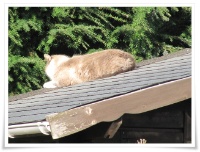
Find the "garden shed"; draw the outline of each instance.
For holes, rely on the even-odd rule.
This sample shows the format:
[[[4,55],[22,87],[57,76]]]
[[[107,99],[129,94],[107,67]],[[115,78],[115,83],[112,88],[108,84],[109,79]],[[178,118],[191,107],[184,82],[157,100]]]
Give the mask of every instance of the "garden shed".
[[[8,109],[8,123],[9,143],[100,143],[137,143],[140,139],[144,139],[148,143],[191,143],[191,109],[192,105],[191,94],[191,49],[186,49],[160,57],[147,60],[137,64],[137,69],[114,76],[67,87],[52,89],[41,89],[24,94],[15,96],[9,98]]]

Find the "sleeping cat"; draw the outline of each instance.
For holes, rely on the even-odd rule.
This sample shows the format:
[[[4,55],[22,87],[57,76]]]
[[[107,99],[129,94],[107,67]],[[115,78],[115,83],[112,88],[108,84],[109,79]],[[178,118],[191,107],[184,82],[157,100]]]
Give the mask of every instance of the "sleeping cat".
[[[133,70],[135,67],[135,61],[131,54],[128,53],[121,50],[115,49],[107,49],[109,50],[104,50],[102,51],[84,55],[76,55],[70,58],[70,57],[63,55],[53,55],[51,56],[47,54],[44,54],[44,57],[47,63],[46,66],[45,71],[47,75],[50,79],[51,81],[44,83],[43,87],[46,88],[52,88],[68,86],[84,82],[111,76],[128,71]]]

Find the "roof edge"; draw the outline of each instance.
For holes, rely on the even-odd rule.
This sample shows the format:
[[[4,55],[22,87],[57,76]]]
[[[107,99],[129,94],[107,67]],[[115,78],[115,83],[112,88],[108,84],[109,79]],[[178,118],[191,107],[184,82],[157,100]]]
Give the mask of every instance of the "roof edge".
[[[43,121],[43,122],[30,123],[26,124],[12,125],[8,127],[8,137],[11,138],[15,138],[21,136],[19,137],[23,136],[39,134],[44,135],[49,135],[51,134],[51,130],[48,122],[47,121]]]
[[[53,139],[56,139],[67,136],[88,128],[101,122],[109,122],[113,121],[117,119],[126,113],[133,114],[137,114],[149,111],[163,107],[180,102],[189,98],[191,98],[191,77],[188,77],[178,80],[171,81],[163,84],[159,84],[155,86],[143,89],[129,93],[128,94],[103,100],[97,103],[93,103],[72,109],[62,112],[54,114],[50,114],[46,116],[46,120],[48,121],[51,128],[51,134]],[[173,91],[177,89],[179,91]]]
[[[175,52],[173,52],[169,54],[164,55],[159,57],[154,57],[150,59],[144,60],[140,62],[136,63],[136,68],[137,68],[151,64],[165,60],[177,57],[188,54],[192,52],[192,49],[190,48],[186,48]]]

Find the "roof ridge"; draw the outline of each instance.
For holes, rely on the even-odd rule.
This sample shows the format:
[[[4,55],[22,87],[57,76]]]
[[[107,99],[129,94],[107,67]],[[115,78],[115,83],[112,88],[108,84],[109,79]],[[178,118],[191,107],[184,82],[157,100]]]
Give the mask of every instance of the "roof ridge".
[[[191,48],[185,48],[185,49],[175,52],[165,55],[159,57],[151,58],[153,59],[144,60],[138,63],[136,63],[136,68],[140,68],[139,67],[147,65],[158,62],[169,59],[177,57],[191,53],[192,49],[191,51]]]

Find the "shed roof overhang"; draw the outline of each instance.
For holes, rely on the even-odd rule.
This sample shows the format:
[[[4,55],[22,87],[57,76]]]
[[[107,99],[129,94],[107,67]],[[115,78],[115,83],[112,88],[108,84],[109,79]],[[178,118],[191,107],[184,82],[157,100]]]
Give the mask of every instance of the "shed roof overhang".
[[[63,112],[51,114],[46,116],[47,121],[17,125],[13,125],[9,126],[9,137],[12,138],[25,135],[37,134],[46,135],[50,135],[51,133],[53,139],[56,139],[67,136],[80,131],[88,128],[92,126],[101,122],[107,122],[114,121],[121,117],[124,113],[131,114],[136,114],[145,112],[166,106],[191,98],[191,77],[181,79],[161,84],[151,87],[143,89],[123,95],[104,100],[94,103],[89,104],[79,107],[68,110]]]
[[[100,101],[100,102],[90,104],[79,107],[59,113],[51,114],[46,116],[46,119],[49,123],[51,130],[52,139],[56,139],[78,132],[94,125],[101,122],[107,122],[116,120],[126,113],[131,114],[136,114],[146,112],[155,109],[170,105],[184,100],[191,98],[191,77],[187,77],[182,79],[158,85],[148,88],[140,90],[116,97]]]

